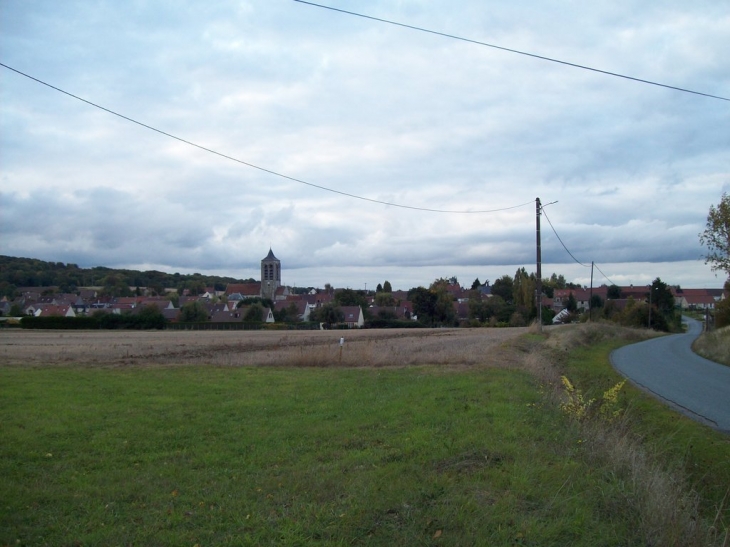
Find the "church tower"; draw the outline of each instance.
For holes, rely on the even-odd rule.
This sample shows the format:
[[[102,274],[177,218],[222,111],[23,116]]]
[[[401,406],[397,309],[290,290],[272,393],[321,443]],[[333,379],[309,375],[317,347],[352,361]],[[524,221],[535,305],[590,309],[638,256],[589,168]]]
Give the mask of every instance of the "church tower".
[[[275,300],[275,294],[281,283],[281,261],[275,257],[271,249],[270,249],[268,254],[261,262],[261,297]]]

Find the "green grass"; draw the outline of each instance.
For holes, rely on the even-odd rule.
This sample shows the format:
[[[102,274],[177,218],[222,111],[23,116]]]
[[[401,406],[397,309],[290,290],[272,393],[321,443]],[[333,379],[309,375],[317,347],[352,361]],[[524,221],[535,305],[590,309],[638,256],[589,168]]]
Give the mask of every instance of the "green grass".
[[[622,390],[622,403],[629,411],[619,426],[580,423],[561,413],[550,384],[525,371],[482,368],[456,369],[429,367],[361,369],[315,368],[226,368],[206,367],[99,369],[68,366],[49,368],[0,367],[0,545],[488,545],[575,546],[720,545],[730,517],[729,499],[715,520],[730,481],[730,439],[684,418],[629,386]],[[552,361],[589,397],[598,397],[620,379],[608,363],[608,353],[621,342],[595,338],[588,345],[542,351],[548,336],[527,335],[520,344],[541,371]],[[686,531],[657,531],[652,515],[663,511],[654,481],[667,476],[663,470],[678,471],[700,495],[698,515],[688,509],[688,520],[716,525],[716,537],[701,533],[707,542],[688,542]],[[624,460],[641,461],[647,453],[649,474],[605,455],[626,438],[631,439]]]
[[[70,367],[47,369],[0,368],[0,427],[2,442],[0,449],[0,544],[26,545],[640,545],[632,515],[623,514],[620,489],[584,460],[578,429],[548,404],[532,376],[522,372],[488,369],[446,373],[437,368],[386,369],[372,370],[217,368],[102,370]]]
[[[627,384],[623,389],[622,404],[626,409],[625,432],[640,444],[643,449],[649,452],[654,462],[666,469],[679,471],[680,475],[686,478],[687,485],[695,491],[698,496],[700,515],[709,523],[713,523],[721,540],[730,527],[730,437],[698,423],[674,411],[633,386]],[[573,350],[562,366],[564,372],[572,378],[577,387],[584,390],[586,396],[599,398],[604,391],[622,379],[610,365],[608,354],[624,344],[616,339]]]
[[[693,350],[700,355],[721,364],[730,366],[730,325],[710,332],[704,332],[697,338],[693,344]]]

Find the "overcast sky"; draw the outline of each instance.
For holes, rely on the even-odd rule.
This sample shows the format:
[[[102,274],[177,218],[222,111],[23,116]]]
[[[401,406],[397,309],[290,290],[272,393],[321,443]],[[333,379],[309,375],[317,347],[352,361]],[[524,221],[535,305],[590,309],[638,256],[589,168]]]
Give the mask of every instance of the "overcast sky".
[[[547,204],[542,221],[542,276],[556,272],[582,284],[590,283],[591,261],[595,261],[594,283],[647,284],[656,277],[684,287],[721,287],[724,280],[704,264],[698,239],[710,207],[730,190],[730,102],[606,75],[287,0],[149,1],[0,0],[0,59],[2,63],[107,109],[257,168],[194,147],[107,113],[0,66],[0,254],[80,264],[259,278],[259,263],[271,247],[281,261],[284,284],[372,288],[388,279],[396,290],[428,284],[437,277],[457,276],[463,284],[512,275],[519,266],[536,271],[535,198]],[[646,2],[641,0],[525,2],[388,0],[353,1],[321,0],[329,6],[707,94],[730,98],[730,3],[713,0]]]

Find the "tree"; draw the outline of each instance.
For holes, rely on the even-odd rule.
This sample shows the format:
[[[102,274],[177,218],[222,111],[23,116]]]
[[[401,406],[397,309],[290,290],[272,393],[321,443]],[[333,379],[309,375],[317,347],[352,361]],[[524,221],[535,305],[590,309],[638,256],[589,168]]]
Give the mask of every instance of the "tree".
[[[548,278],[544,278],[542,281],[542,285],[543,293],[550,298],[554,298],[554,291],[557,289],[565,289],[566,283],[564,276],[562,274],[558,276],[555,272]]]
[[[179,321],[182,322],[203,322],[208,321],[209,317],[207,310],[203,304],[197,301],[189,302],[183,304],[180,310]]]
[[[396,320],[398,319],[397,315],[393,310],[387,309],[382,309],[378,311],[377,318],[383,320],[390,320],[388,321]]]
[[[452,325],[456,323],[456,312],[454,306],[454,297],[449,293],[447,288],[449,284],[454,284],[459,283],[454,276],[448,280],[442,278],[434,281],[429,289],[429,291],[435,294],[433,321],[438,324],[443,325]]]
[[[386,307],[395,306],[396,304],[395,300],[391,292],[378,292],[375,297],[375,304],[380,307]]]
[[[115,273],[110,273],[103,278],[101,294],[105,296],[124,297],[133,295],[128,284],[122,276]]]
[[[206,286],[203,280],[199,278],[194,278],[181,283],[178,287],[178,293],[183,294],[186,290],[189,296],[195,296],[203,294],[206,290]],[[194,274],[195,276],[199,276],[201,274]]]
[[[364,310],[368,305],[368,301],[363,291],[351,289],[342,289],[335,292],[335,300],[338,305],[343,306],[361,306]]]
[[[656,278],[653,282],[650,289],[650,297],[651,307],[656,311],[651,316],[651,324],[650,326],[658,330],[667,331],[678,328],[681,320],[680,316],[675,314],[675,301],[670,289],[666,283],[662,282],[660,278]]]
[[[481,283],[478,277],[477,277],[472,284],[471,289],[472,290],[477,290],[480,285],[481,287]]]
[[[294,323],[299,321],[300,319],[297,306],[293,301],[288,306],[281,309],[277,311],[273,311],[276,322]]]
[[[171,301],[174,307],[179,307],[179,305],[180,295],[176,292],[171,292],[166,294],[166,298]]]
[[[672,294],[667,284],[661,281],[662,280],[658,277],[652,282],[651,289],[651,299],[652,306],[656,308],[659,312],[665,315],[669,313],[673,314],[675,306],[674,296]]]
[[[419,322],[432,325],[436,300],[436,294],[423,287],[418,287],[409,291],[409,299],[413,304],[413,312],[418,318]]]
[[[483,323],[490,317],[489,309],[478,290],[472,290],[469,294],[468,307],[470,319],[475,319]]]
[[[12,298],[16,296],[17,286],[7,281],[0,281],[0,296],[5,296],[9,298]]]
[[[535,297],[536,289],[536,279],[534,274],[528,274],[523,266],[516,272],[513,284],[513,300],[515,305],[519,308],[524,308],[528,315],[525,319],[537,316]]]
[[[550,282],[555,289],[566,289],[566,282],[565,278],[562,274],[560,275],[553,273],[550,278]]]
[[[721,328],[730,325],[730,298],[726,298],[720,302],[716,305],[715,322],[715,328]],[[730,292],[730,278],[725,284],[725,290]]]
[[[139,328],[146,329],[163,329],[167,320],[156,304],[151,304],[143,307],[139,312],[137,316],[138,320]]]
[[[262,322],[263,318],[264,308],[261,304],[257,302],[250,305],[246,310],[243,316],[243,322]]]
[[[542,293],[548,297],[549,298],[553,298],[554,296],[555,287],[553,285],[549,280],[543,279],[542,288]]]
[[[376,294],[381,292],[383,291],[383,287],[379,282],[376,288]]]
[[[614,284],[613,284],[608,287],[607,292],[607,299],[620,299],[621,297],[621,291],[620,287]]]
[[[414,288],[409,291],[409,299],[413,304],[413,310],[419,322],[429,326],[446,325],[450,326],[456,324],[456,314],[453,296],[447,291],[451,280],[443,278],[439,278],[434,281],[427,290],[423,287]]]
[[[511,303],[513,300],[513,278],[507,275],[505,275],[500,278],[496,280],[492,286],[492,295],[498,296],[502,298],[505,302]]]
[[[382,288],[383,292],[388,293],[393,293],[391,283],[387,280],[386,280],[383,285]]]
[[[255,304],[260,304],[264,308],[268,308],[273,310],[275,306],[273,300],[268,298],[256,297],[246,297],[238,303],[237,308],[239,308]]]
[[[310,320],[326,324],[329,329],[333,325],[344,321],[344,314],[340,308],[334,303],[330,302],[312,311],[310,315]]]
[[[434,319],[441,325],[456,325],[457,321],[457,317],[453,297],[446,291],[437,293],[437,298],[436,302]]]
[[[721,201],[717,206],[711,205],[707,218],[707,222],[705,230],[699,236],[700,244],[707,247],[708,251],[705,257],[705,263],[712,263],[711,267],[712,271],[722,270],[730,276],[730,196],[724,192]]]

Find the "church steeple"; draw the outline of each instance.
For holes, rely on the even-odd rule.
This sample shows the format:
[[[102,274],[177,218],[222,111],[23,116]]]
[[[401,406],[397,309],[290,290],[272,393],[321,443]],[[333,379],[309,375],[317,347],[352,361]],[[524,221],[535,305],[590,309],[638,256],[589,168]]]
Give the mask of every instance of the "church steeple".
[[[274,300],[276,291],[281,283],[281,263],[279,259],[277,259],[270,247],[268,255],[261,261],[261,296],[264,298],[268,298]]]

